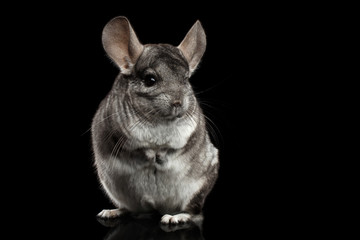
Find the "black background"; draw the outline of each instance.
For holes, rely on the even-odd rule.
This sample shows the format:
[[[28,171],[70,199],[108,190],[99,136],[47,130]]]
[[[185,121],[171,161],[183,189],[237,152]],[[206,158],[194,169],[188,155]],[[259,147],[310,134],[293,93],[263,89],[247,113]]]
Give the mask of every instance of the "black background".
[[[98,105],[110,89],[118,70],[105,54],[101,44],[102,29],[109,20],[116,16],[127,16],[142,43],[167,43],[178,45],[196,20],[200,20],[207,35],[207,49],[199,67],[191,79],[209,122],[209,128],[213,141],[220,151],[220,173],[219,178],[204,207],[205,216],[203,234],[205,239],[220,239],[235,236],[279,236],[287,233],[300,234],[304,225],[299,219],[306,211],[309,196],[301,194],[307,176],[302,175],[301,170],[309,166],[303,161],[306,150],[312,145],[303,141],[302,136],[306,135],[308,119],[301,114],[301,103],[306,102],[307,94],[302,92],[309,63],[303,59],[307,54],[312,29],[305,30],[310,13],[299,12],[300,6],[252,5],[231,5],[214,3],[197,7],[183,3],[169,3],[164,7],[149,4],[86,4],[81,6],[63,5],[42,6],[45,10],[18,12],[12,16],[15,23],[4,31],[16,48],[12,48],[11,60],[14,64],[8,89],[14,94],[6,100],[14,105],[8,109],[8,118],[16,127],[12,128],[9,139],[14,166],[7,168],[14,173],[9,190],[9,200],[20,210],[17,214],[18,229],[31,226],[25,233],[34,233],[37,237],[61,236],[68,239],[103,239],[109,230],[96,221],[95,215],[103,209],[113,207],[100,188],[93,165],[89,127]]]

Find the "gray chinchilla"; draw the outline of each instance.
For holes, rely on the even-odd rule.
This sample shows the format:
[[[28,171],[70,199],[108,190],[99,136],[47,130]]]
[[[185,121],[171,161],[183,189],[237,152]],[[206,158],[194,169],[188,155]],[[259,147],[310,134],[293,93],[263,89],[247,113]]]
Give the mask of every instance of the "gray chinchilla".
[[[206,127],[205,118],[190,84],[189,79],[201,60],[206,47],[206,37],[201,23],[197,20],[178,47],[167,44],[141,44],[126,17],[116,17],[108,22],[104,28],[102,38],[104,49],[108,55],[120,69],[112,88],[100,104],[92,123],[92,142],[95,159],[95,165],[100,182],[106,194],[117,208],[110,210],[103,210],[97,215],[101,218],[113,218],[127,212],[138,214],[156,212],[162,215],[161,224],[174,224],[187,222],[202,218],[202,210],[205,199],[213,187],[218,175],[219,164],[218,151],[211,142]]]

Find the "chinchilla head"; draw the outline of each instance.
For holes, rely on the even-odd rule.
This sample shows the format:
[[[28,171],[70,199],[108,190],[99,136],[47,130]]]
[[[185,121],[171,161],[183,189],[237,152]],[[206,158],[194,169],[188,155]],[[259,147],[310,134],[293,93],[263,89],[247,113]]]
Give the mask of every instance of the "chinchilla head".
[[[104,49],[109,56],[120,69],[120,74],[113,87],[122,91],[118,94],[126,95],[135,111],[147,118],[166,120],[167,121],[181,118],[194,109],[196,104],[196,100],[190,84],[189,79],[200,61],[206,46],[206,39],[204,31],[198,20],[189,31],[179,46],[173,46],[169,44],[141,44],[129,22],[125,17],[116,17],[110,21],[104,28],[102,38]],[[112,94],[118,93],[113,89]]]

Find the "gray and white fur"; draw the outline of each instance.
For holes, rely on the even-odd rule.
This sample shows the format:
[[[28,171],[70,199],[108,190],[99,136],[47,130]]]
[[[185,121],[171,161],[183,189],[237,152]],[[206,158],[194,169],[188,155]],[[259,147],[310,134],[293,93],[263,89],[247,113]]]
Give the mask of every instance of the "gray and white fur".
[[[213,187],[218,175],[218,151],[211,142],[206,127],[205,118],[190,84],[189,79],[203,56],[206,46],[206,37],[199,20],[194,24],[178,47],[167,44],[141,44],[126,17],[116,17],[108,22],[103,31],[102,40],[105,51],[121,70],[110,91],[100,104],[92,123],[92,142],[95,160],[95,165],[100,182],[107,195],[116,207],[116,209],[101,211],[97,216],[105,218],[115,218],[126,212],[139,213],[159,212],[162,216],[161,223],[166,224],[182,223],[202,218],[202,210],[205,199]]]

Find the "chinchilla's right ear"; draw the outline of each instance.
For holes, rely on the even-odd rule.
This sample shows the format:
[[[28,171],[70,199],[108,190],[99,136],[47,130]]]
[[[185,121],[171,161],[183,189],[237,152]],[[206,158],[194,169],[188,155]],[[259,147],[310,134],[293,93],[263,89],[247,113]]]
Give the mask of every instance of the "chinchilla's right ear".
[[[132,69],[138,58],[141,54],[143,50],[143,45],[139,41],[134,31],[126,17],[115,17],[107,23],[103,30],[102,36],[102,40],[103,46],[105,50],[108,55],[118,66],[123,74],[130,74]]]

